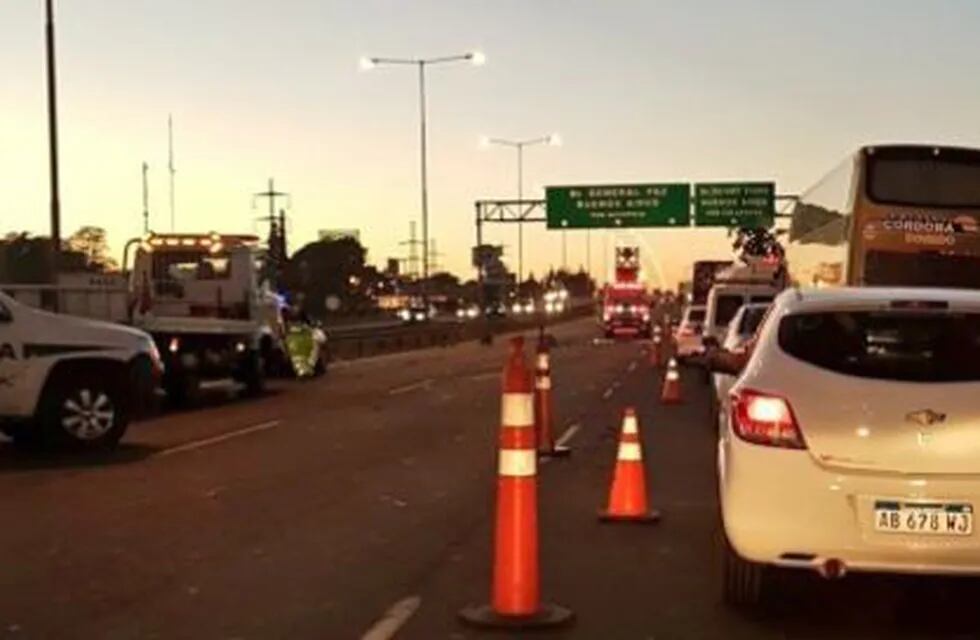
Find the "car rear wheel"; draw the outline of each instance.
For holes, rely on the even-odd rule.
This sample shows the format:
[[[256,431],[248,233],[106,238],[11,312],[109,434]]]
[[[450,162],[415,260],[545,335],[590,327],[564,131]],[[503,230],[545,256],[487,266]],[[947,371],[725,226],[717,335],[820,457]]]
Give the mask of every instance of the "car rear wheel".
[[[763,602],[771,580],[771,572],[769,567],[761,564],[746,560],[739,556],[728,541],[723,533],[723,599],[726,604],[739,607],[754,607]]]

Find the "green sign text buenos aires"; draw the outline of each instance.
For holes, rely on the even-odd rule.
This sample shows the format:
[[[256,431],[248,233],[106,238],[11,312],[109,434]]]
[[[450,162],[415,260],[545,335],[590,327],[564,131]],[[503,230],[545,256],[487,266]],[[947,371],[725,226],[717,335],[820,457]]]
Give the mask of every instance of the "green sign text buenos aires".
[[[682,227],[690,225],[690,184],[639,184],[635,185],[596,185],[548,187],[546,191],[547,225],[550,229],[567,228],[667,227]]]

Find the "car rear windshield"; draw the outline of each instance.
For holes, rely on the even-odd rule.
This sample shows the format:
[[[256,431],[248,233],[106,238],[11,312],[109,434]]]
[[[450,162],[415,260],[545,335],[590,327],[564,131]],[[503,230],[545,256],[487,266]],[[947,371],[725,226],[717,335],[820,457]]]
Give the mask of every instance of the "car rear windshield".
[[[703,323],[705,315],[705,309],[689,309],[686,319],[688,323],[694,324],[698,324]]]
[[[914,147],[879,148],[867,156],[868,196],[879,203],[927,207],[971,207],[980,206],[980,153],[973,150],[955,149],[941,149],[937,151],[930,148]]]
[[[930,313],[847,311],[792,314],[782,319],[778,333],[779,346],[788,354],[813,365],[839,373],[865,378],[917,382],[951,382],[980,381],[980,313]]]
[[[742,294],[729,294],[725,295],[719,295],[716,301],[716,308],[714,322],[715,327],[727,326],[733,318],[745,301]]]

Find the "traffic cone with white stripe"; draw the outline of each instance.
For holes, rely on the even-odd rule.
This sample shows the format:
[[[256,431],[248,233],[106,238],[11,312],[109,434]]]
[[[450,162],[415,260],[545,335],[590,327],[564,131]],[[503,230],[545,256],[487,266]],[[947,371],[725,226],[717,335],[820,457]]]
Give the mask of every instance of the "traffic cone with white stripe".
[[[516,629],[555,626],[570,622],[573,616],[571,611],[560,606],[540,602],[539,579],[536,469],[537,465],[532,375],[525,363],[523,338],[516,337],[511,340],[511,353],[504,373],[499,447],[492,595],[490,604],[466,607],[458,613],[462,621],[473,626]]]
[[[537,435],[537,448],[539,456],[548,457],[564,457],[571,453],[570,447],[555,444],[553,428],[552,395],[552,387],[550,365],[550,353],[546,342],[541,336],[538,343],[536,358],[534,406],[535,428]]]
[[[627,408],[624,414],[614,473],[607,508],[599,512],[600,520],[606,522],[619,522],[652,523],[658,521],[660,517],[659,511],[649,509],[642,450],[637,419],[634,408]]]
[[[672,358],[668,361],[668,366],[662,388],[661,401],[664,404],[681,404],[683,400],[679,373],[676,360]]]

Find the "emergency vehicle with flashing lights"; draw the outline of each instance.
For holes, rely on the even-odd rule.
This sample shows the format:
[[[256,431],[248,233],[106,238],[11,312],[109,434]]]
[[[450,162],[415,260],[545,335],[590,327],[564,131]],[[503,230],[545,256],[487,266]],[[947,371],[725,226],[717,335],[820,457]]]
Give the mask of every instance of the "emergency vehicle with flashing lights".
[[[602,298],[602,325],[605,336],[609,338],[625,335],[636,337],[650,338],[652,331],[652,302],[644,284],[640,280],[639,248],[630,246],[616,248],[615,276],[614,281],[606,285]]]

